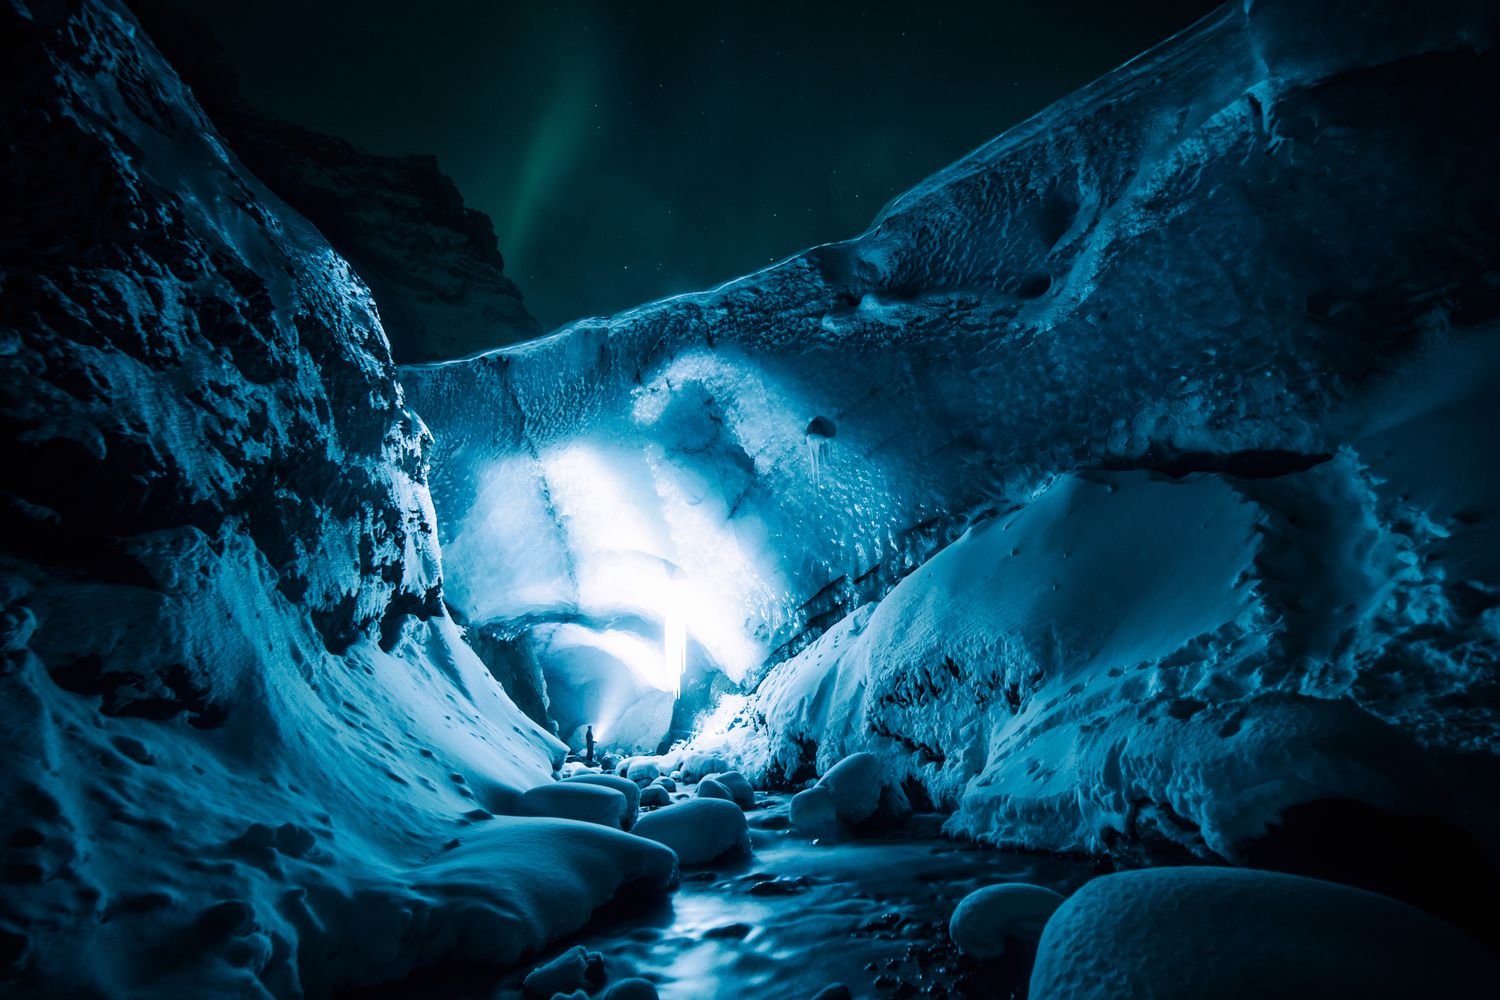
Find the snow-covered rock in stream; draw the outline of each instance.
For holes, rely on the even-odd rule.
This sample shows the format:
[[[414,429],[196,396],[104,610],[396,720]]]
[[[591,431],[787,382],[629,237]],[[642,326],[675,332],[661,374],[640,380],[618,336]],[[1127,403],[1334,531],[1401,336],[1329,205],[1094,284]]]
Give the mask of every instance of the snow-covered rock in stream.
[[[604,788],[612,789],[620,793],[626,801],[625,816],[625,829],[629,829],[633,823],[641,800],[641,788],[630,780],[614,775],[584,773],[565,779],[569,782],[591,784]]]
[[[748,810],[755,807],[755,793],[749,781],[739,771],[731,771],[716,772],[707,776],[704,781],[711,781],[728,792],[730,799],[743,809]]]
[[[964,898],[955,909],[949,924],[949,936],[961,952],[979,959],[994,959],[1005,953],[1007,946],[1015,943],[1034,944],[1039,941],[1047,921],[1064,901],[1062,894],[1048,888],[1024,883],[1004,883],[979,888]]]
[[[524,789],[549,779],[565,748],[517,710],[444,613],[434,515],[426,483],[428,434],[406,403],[369,290],[314,229],[246,172],[129,13],[112,0],[8,0],[0,5],[0,60],[6,78],[0,292],[0,442],[6,468],[0,586],[5,646],[0,668],[0,754],[5,760],[0,836],[9,851],[0,920],[0,993],[57,996],[305,996],[391,979],[445,959],[512,962],[585,924],[594,909],[630,885],[656,892],[676,875],[669,850],[605,827],[506,817]]]
[[[451,598],[471,619],[535,632],[573,627],[624,670],[667,690],[682,682],[686,719],[722,676],[755,692],[730,721],[691,744],[760,782],[802,782],[850,753],[869,751],[955,816],[952,831],[1034,848],[1246,860],[1249,842],[1293,827],[1293,811],[1333,801],[1466,823],[1492,797],[1464,792],[1473,765],[1500,750],[1500,488],[1489,446],[1500,377],[1500,187],[1495,11],[1488,5],[1256,1],[1227,4],[1196,26],[1002,136],[893,201],[859,238],[815,248],[722,287],[575,324],[541,341],[403,375],[436,440],[434,484]],[[1461,766],[1436,766],[1428,755],[1468,755]]]
[[[619,789],[592,784],[578,783],[571,779],[567,781],[541,785],[530,789],[520,796],[518,806],[520,813],[531,816],[563,818],[581,822],[601,824],[608,827],[625,830],[634,825],[635,807]]]
[[[1188,867],[1130,872],[1094,879],[1066,901],[1049,920],[1042,936],[1028,994],[1036,1000],[1175,1000],[1347,996],[1403,1000],[1417,995],[1461,999],[1488,996],[1500,972],[1500,962],[1478,943],[1428,914],[1382,896],[1325,882],[1262,871]]]
[[[642,816],[635,826],[634,835],[666,845],[674,851],[683,865],[705,865],[727,855],[745,855],[751,852],[751,844],[748,825],[743,811],[730,800],[700,798],[684,801]]]
[[[581,946],[576,946],[530,972],[523,982],[524,992],[533,997],[551,998],[555,994],[567,993],[576,990],[583,990],[586,996],[589,987],[597,988],[603,981],[603,966],[601,956],[596,952],[589,952]]]

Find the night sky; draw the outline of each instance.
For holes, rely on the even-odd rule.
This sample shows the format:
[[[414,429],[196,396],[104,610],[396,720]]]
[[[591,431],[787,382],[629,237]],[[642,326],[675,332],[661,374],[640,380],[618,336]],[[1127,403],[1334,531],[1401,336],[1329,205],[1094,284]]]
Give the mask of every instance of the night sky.
[[[608,0],[508,3],[407,0],[173,0],[200,18],[223,42],[252,104],[383,153],[434,152],[470,204],[493,217],[509,273],[544,328],[727,280],[814,244],[857,235],[889,199],[988,139],[1193,22],[1218,4],[1203,0],[1161,2],[817,3],[612,2]]]

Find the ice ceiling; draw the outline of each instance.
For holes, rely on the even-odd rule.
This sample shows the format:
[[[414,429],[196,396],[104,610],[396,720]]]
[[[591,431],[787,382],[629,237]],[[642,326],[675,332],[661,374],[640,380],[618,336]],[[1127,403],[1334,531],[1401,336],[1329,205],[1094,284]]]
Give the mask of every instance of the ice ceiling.
[[[609,431],[489,456],[475,469],[472,502],[444,544],[451,600],[471,622],[504,623],[529,631],[553,678],[577,669],[557,667],[559,656],[611,661],[637,682],[594,699],[592,721],[601,736],[619,739],[613,723],[646,689],[678,695],[689,663],[740,683],[766,658],[794,622],[798,595],[822,568],[785,558],[804,547],[787,541],[822,529],[834,537],[850,528],[815,516],[824,493],[847,492],[842,480],[818,473],[838,460],[831,420],[809,412],[811,404],[775,384],[755,365],[703,350],[685,352],[632,392]],[[850,514],[855,517],[887,500],[856,479],[863,494]],[[855,559],[878,558],[879,540],[855,542]],[[566,737],[573,719],[559,718]]]
[[[567,641],[616,657],[653,689],[672,689],[684,647],[735,682],[758,682],[762,666],[794,654],[856,607],[877,598],[976,520],[1023,505],[1071,470],[1104,468],[1285,474],[1324,460],[1362,433],[1405,362],[1486,318],[1485,277],[1472,271],[1490,252],[1483,211],[1439,211],[1411,191],[1441,192],[1445,205],[1489,205],[1465,135],[1483,132],[1482,108],[1456,108],[1439,124],[1427,112],[1445,87],[1485,90],[1486,66],[1460,59],[1451,71],[1469,82],[1390,73],[1401,85],[1355,70],[1395,58],[1388,30],[1276,4],[1223,7],[1180,43],[1152,52],[974,152],[893,202],[860,238],[816,248],[721,287],[574,324],[540,341],[448,364],[405,369],[401,381],[433,435],[432,477],[448,600],[467,620],[555,641],[535,628],[571,623]],[[1447,52],[1461,37],[1415,19],[1399,53]]]

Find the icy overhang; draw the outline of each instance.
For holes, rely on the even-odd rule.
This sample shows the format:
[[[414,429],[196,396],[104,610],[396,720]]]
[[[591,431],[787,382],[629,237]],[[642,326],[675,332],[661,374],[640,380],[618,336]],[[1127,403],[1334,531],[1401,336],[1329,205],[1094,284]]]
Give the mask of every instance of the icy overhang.
[[[541,341],[403,375],[412,403],[433,431],[432,475],[450,599],[474,621],[635,613],[665,628],[672,619],[733,678],[745,677],[888,588],[976,516],[1022,503],[1070,468],[1165,467],[1182,454],[1332,453],[1347,439],[1370,387],[1444,336],[1459,336],[1494,317],[1485,274],[1498,255],[1493,228],[1433,221],[1496,218],[1494,116],[1493,25],[1471,6],[1347,19],[1341,5],[1227,4],[1197,26],[997,139],[903,195],[857,240],[818,247],[722,287],[575,324]],[[1443,59],[1444,73],[1410,74],[1412,58]]]

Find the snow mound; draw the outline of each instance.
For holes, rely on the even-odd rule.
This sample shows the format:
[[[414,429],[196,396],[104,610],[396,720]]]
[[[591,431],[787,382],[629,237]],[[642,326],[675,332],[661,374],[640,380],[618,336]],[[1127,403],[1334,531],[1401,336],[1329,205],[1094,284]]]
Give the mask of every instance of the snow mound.
[[[704,782],[711,782],[728,792],[730,799],[746,811],[755,807],[755,793],[749,781],[739,771],[731,771],[715,772],[705,777]],[[700,783],[700,795],[702,786]]]
[[[703,865],[730,854],[748,855],[751,850],[748,824],[743,811],[730,800],[700,798],[682,802],[665,809],[655,811],[641,817],[633,830],[636,836],[664,844],[676,852],[681,865]]]
[[[617,788],[584,782],[575,777],[564,782],[541,785],[527,791],[520,796],[518,806],[522,814],[539,817],[554,817],[599,824],[623,830],[633,825],[634,810],[623,792]]]
[[[1448,784],[1413,738],[1354,702],[1379,661],[1360,661],[1361,642],[1375,656],[1406,613],[1390,602],[1393,588],[1426,586],[1406,569],[1403,541],[1366,518],[1369,479],[1353,458],[1342,456],[1300,473],[1254,482],[1205,473],[1176,480],[1143,471],[1062,476],[1028,504],[978,525],[906,578],[883,600],[850,616],[764,678],[749,707],[765,724],[733,730],[718,740],[753,775],[791,775],[861,752],[860,779],[834,785],[836,811],[861,815],[872,808],[879,778],[919,780],[936,801],[956,806],[950,830],[1024,848],[1190,854],[1235,860],[1293,804],[1346,798],[1397,812],[1455,814],[1458,806]],[[1309,552],[1340,552],[1351,565],[1308,570]],[[1335,546],[1312,532],[1353,534]]]
[[[618,791],[626,798],[624,829],[629,830],[638,812],[641,796],[640,786],[628,779],[613,775],[587,773],[575,775],[564,780],[568,782],[590,784]]]
[[[556,994],[567,993],[576,990],[583,990],[586,996],[588,987],[597,987],[602,983],[604,974],[602,958],[597,952],[589,952],[581,946],[575,946],[529,973],[523,982],[523,989],[530,995],[549,998]]]
[[[789,818],[791,826],[808,836],[819,839],[833,837],[839,830],[839,819],[834,798],[830,789],[821,784],[794,794],[790,804]]]
[[[1063,895],[1044,887],[1022,883],[1005,883],[981,888],[966,896],[955,909],[949,924],[949,937],[963,953],[981,959],[994,959],[1004,954],[1007,944],[1017,942],[1035,943],[1040,939],[1045,923],[1064,901]]]
[[[1489,996],[1500,970],[1500,963],[1479,944],[1427,914],[1386,897],[1321,881],[1260,871],[1213,868],[1166,868],[1111,875],[1090,881],[1055,912],[1043,932],[1029,988],[1034,1000],[1198,1000],[1205,997],[1234,998],[1352,996],[1398,1000],[1420,996],[1475,998]]]
[[[598,1000],[658,1000],[659,994],[654,984],[647,980],[638,978],[627,978],[611,983],[600,996]]]

